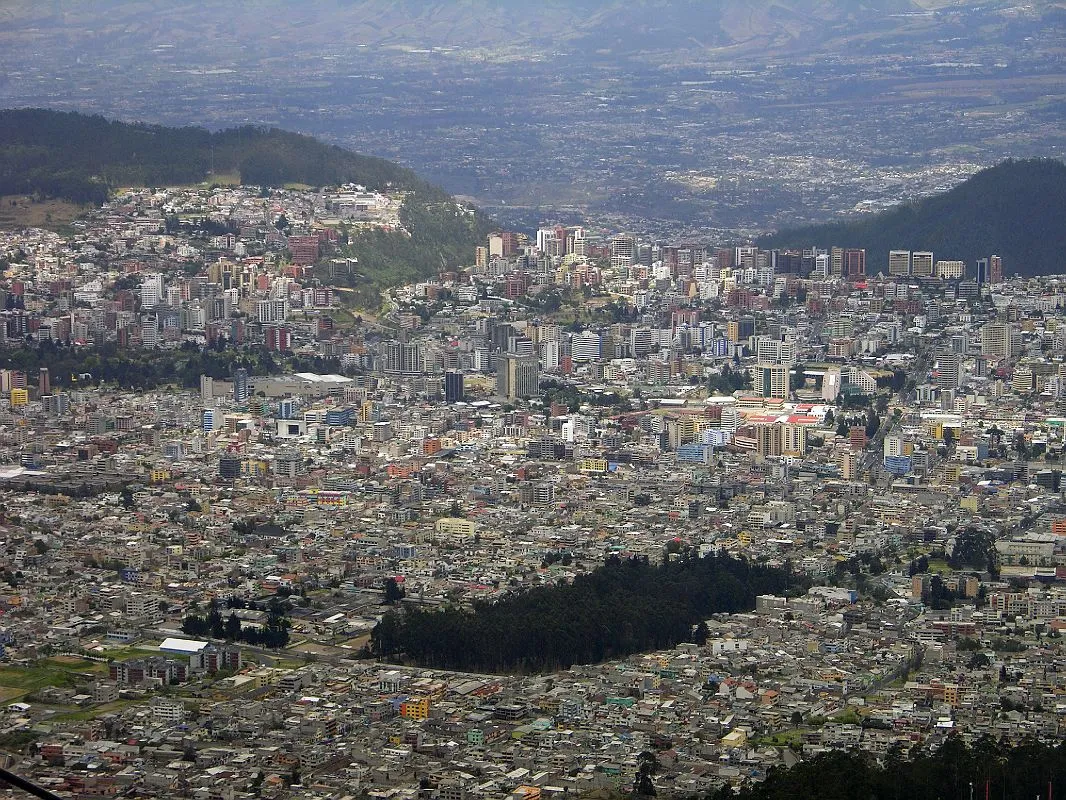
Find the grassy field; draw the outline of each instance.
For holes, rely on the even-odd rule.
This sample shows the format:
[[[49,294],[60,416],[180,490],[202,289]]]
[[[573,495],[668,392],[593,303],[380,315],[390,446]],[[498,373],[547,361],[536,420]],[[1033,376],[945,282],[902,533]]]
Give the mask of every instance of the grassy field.
[[[0,195],[0,228],[38,227],[52,229],[62,228],[87,211],[89,207],[60,200],[48,200],[35,202],[32,197],[21,195]]]
[[[82,660],[68,657],[60,657],[52,659],[42,659],[27,667],[8,665],[0,668],[0,691],[7,695],[6,700],[27,695],[38,689],[50,686],[62,687],[71,686],[79,682],[81,674],[90,673],[98,675],[107,671],[106,663]]]
[[[796,729],[779,732],[769,736],[760,737],[756,741],[757,746],[774,746],[778,747],[796,745],[802,745],[802,736],[811,730],[807,728],[798,728]]]

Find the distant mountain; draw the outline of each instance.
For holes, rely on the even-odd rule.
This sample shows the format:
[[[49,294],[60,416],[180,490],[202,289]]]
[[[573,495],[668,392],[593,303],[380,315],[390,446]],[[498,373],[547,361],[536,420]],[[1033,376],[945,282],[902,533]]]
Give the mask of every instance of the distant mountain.
[[[598,49],[702,51],[706,49],[763,45],[778,48],[794,45],[808,49],[835,34],[893,35],[897,26],[884,24],[891,17],[912,36],[917,22],[902,18],[932,11],[946,14],[979,9],[1013,18],[1041,15],[1064,7],[1062,0],[1034,0],[1021,6],[1014,0],[974,0],[962,6],[955,0],[544,0],[536,3],[514,0],[304,0],[299,4],[280,0],[176,0],[165,5],[134,0],[103,0],[89,4],[75,0],[54,0],[48,3],[14,0],[0,7],[0,43],[5,28],[11,36],[65,36],[88,48],[141,47],[203,47],[202,32],[211,32],[211,46],[285,50],[291,43],[275,34],[280,27],[299,31],[299,41],[304,47],[329,46],[445,47],[481,51],[535,50],[543,53],[582,45]],[[198,32],[193,38],[175,24]]]
[[[198,127],[177,128],[110,121],[102,117],[37,109],[0,110],[0,195],[38,193],[75,202],[101,202],[118,186],[154,186],[192,184],[210,180],[212,175],[238,176],[243,184],[279,186],[293,182],[312,186],[356,182],[378,190],[388,186],[419,191],[439,201],[449,197],[405,168],[380,158],[368,157],[291,132],[247,126],[214,133]]]
[[[1004,258],[1004,270],[1010,274],[1035,275],[1066,272],[1066,163],[1051,159],[1010,160],[980,172],[948,192],[891,209],[877,215],[781,231],[759,239],[760,247],[787,248],[843,246],[867,249],[867,273],[887,272],[887,253],[893,249],[932,251],[936,259],[965,260],[971,267],[976,260],[996,253]]]

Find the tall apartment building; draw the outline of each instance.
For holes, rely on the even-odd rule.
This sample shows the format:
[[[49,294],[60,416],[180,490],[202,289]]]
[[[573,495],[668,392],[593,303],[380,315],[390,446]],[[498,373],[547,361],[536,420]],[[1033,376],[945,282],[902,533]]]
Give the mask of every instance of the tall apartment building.
[[[981,327],[981,354],[987,358],[1009,358],[1019,354],[1021,350],[1021,342],[1020,333],[1012,324],[1000,322],[993,322]]]

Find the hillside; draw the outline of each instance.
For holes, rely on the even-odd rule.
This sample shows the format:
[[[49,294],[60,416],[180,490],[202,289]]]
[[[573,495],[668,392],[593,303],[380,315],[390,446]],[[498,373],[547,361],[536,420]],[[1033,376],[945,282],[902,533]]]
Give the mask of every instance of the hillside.
[[[867,273],[887,272],[887,255],[891,249],[929,250],[937,258],[965,260],[970,265],[979,258],[998,253],[1004,260],[1004,268],[1009,274],[1036,275],[1066,271],[1066,163],[1048,158],[1004,162],[982,171],[950,191],[912,203],[905,204],[873,216],[781,231],[758,240],[761,247],[786,248],[843,246],[867,249]]]
[[[213,175],[237,174],[244,184],[280,185],[290,183],[317,185],[357,182],[376,189],[388,186],[416,190],[439,201],[448,197],[410,171],[383,159],[364,156],[292,132],[246,126],[213,133],[198,127],[177,128],[110,121],[103,117],[38,109],[0,110],[0,194],[41,194],[74,202],[102,202],[114,187],[192,184],[208,180]]]
[[[238,175],[243,184],[276,186],[293,183],[314,186],[356,182],[374,189],[394,188],[409,191],[400,216],[409,233],[374,231],[359,234],[350,245],[363,266],[360,279],[352,282],[363,302],[370,303],[381,286],[433,275],[443,267],[453,268],[469,262],[491,223],[482,215],[462,213],[449,194],[418,177],[414,172],[382,159],[364,156],[296,133],[248,126],[213,133],[198,127],[177,128],[110,121],[102,117],[34,109],[0,110],[0,195],[34,195],[76,203],[101,203],[115,187],[179,185],[211,181],[213,176]]]

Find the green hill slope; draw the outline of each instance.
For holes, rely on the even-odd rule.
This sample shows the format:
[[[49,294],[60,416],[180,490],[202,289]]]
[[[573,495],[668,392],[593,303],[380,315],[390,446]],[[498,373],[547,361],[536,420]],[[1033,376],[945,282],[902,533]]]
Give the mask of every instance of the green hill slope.
[[[1066,272],[1066,163],[1048,158],[1004,162],[982,171],[950,191],[864,218],[786,230],[759,239],[760,247],[775,248],[845,246],[867,249],[867,273],[887,272],[887,257],[890,249],[929,250],[938,259],[961,259],[972,265],[975,260],[995,253],[1003,257],[1006,272],[1025,276]]]
[[[111,121],[102,117],[38,109],[0,110],[0,194],[41,194],[77,202],[102,202],[114,187],[190,184],[208,180],[212,174],[240,174],[241,183],[275,185],[298,183],[317,185],[357,182],[378,190],[390,186],[434,194],[438,200],[448,197],[410,171],[383,159],[364,156],[291,132],[246,126],[213,133],[198,127],[175,128]]]

